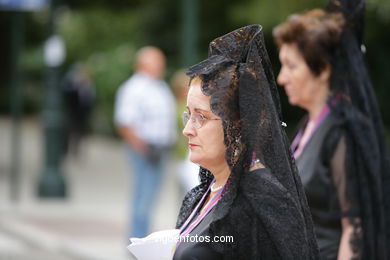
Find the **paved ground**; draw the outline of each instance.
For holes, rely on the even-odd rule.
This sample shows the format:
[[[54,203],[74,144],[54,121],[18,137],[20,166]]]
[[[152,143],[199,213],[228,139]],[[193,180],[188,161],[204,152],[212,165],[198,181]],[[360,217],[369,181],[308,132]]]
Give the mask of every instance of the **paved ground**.
[[[24,120],[22,126],[20,164],[21,171],[20,186],[20,199],[16,202],[10,202],[10,196],[11,188],[9,182],[11,125],[9,119],[0,117],[0,260],[27,259],[37,260],[102,259],[131,259],[127,251],[127,220],[129,209],[131,183],[121,141],[105,137],[97,136],[90,137],[85,144],[82,158],[70,158],[65,161],[62,169],[68,185],[69,196],[64,200],[42,200],[36,197],[36,188],[43,165],[43,135],[38,119],[30,119]],[[169,167],[156,208],[152,226],[154,231],[173,227],[181,200],[181,196],[175,172],[175,163],[171,163]]]

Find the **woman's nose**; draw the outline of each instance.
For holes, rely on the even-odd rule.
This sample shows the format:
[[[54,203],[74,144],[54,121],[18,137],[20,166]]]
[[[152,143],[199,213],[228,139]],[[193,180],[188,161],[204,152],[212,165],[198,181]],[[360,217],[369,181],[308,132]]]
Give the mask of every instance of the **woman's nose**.
[[[182,132],[184,136],[189,137],[189,136],[193,136],[197,133],[195,133],[195,128],[194,128],[192,123],[189,119],[184,127]]]
[[[282,86],[286,85],[287,81],[287,77],[286,77],[283,67],[282,67],[278,75],[277,79],[277,83]]]

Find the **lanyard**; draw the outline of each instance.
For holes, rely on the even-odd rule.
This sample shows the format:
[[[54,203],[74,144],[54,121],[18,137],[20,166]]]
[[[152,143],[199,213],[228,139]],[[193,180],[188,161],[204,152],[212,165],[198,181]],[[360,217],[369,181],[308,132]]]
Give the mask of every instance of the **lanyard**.
[[[303,136],[305,128],[300,129],[297,135],[294,139],[290,147],[292,152],[295,159],[300,155],[303,149],[312,136],[315,132],[322,121],[326,118],[330,111],[330,109],[329,105],[325,105],[322,110],[320,114],[317,118],[314,123],[314,125],[308,137],[305,142],[299,145],[300,142]]]
[[[209,191],[211,186],[215,183],[215,178],[205,193],[202,198],[194,209],[191,214],[183,225],[180,230],[180,234],[179,239],[177,245],[180,244],[181,240],[180,238],[187,236],[203,219],[219,201],[221,197],[223,189],[222,189],[209,201],[204,209],[195,220],[195,221],[188,226],[189,223],[196,213],[206,197]]]

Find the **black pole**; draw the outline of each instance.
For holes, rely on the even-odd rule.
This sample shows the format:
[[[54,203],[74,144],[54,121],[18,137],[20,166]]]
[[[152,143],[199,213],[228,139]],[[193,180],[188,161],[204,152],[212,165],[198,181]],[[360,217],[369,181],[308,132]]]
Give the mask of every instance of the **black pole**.
[[[182,66],[187,67],[193,64],[197,61],[198,35],[198,0],[182,0],[182,33],[181,48]]]
[[[38,189],[38,194],[40,197],[53,198],[64,198],[66,195],[66,184],[61,169],[62,145],[63,117],[61,107],[60,72],[60,64],[48,64],[46,66],[46,100],[43,112],[43,121],[45,137],[45,163],[44,170],[41,176]],[[48,43],[55,34],[56,28],[56,13],[59,1],[53,0],[51,2],[49,26],[49,32]],[[49,46],[46,45],[45,48]]]
[[[10,197],[12,202],[18,202],[20,194],[20,171],[21,143],[21,120],[23,112],[23,100],[21,80],[21,75],[19,59],[23,44],[23,33],[24,29],[23,22],[23,13],[19,11],[14,11],[11,16],[11,65],[11,74],[10,83],[11,99],[10,106],[12,118],[11,141],[11,156],[10,179]]]

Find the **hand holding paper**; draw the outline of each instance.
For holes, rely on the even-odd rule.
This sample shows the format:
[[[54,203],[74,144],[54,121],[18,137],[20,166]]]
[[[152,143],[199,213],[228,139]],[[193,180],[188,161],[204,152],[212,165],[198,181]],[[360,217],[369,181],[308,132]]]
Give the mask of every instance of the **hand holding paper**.
[[[164,230],[152,233],[146,237],[142,238],[130,238],[131,244],[127,247],[129,250],[138,260],[172,260],[175,248],[179,235],[179,229],[171,229],[169,230]]]

